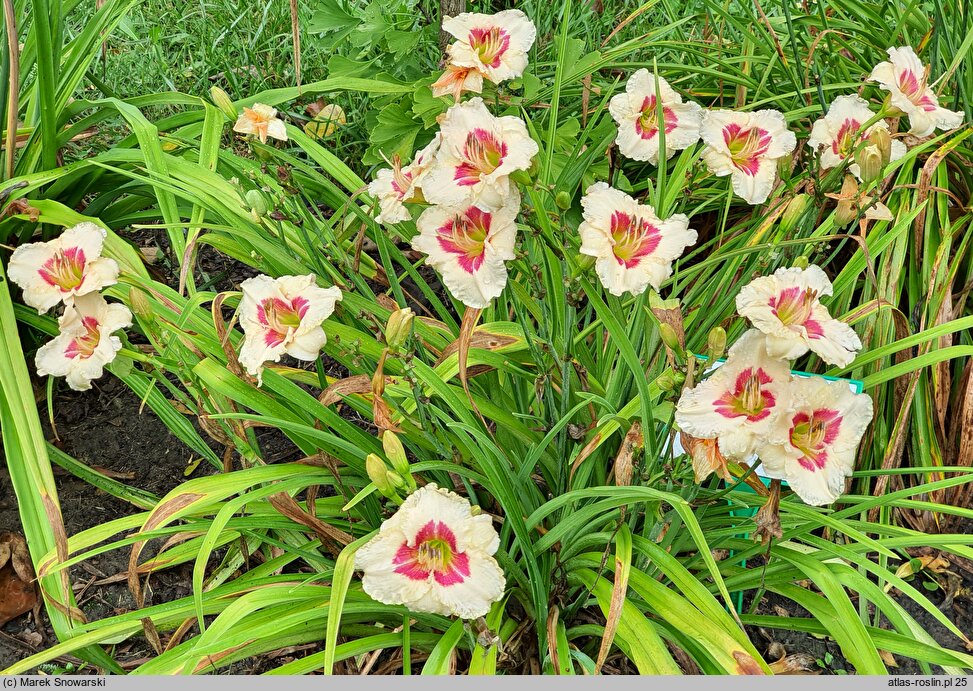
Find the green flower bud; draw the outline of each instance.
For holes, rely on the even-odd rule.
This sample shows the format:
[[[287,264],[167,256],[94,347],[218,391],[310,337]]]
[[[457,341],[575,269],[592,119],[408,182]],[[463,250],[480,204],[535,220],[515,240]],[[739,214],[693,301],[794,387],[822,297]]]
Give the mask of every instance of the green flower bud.
[[[882,127],[875,127],[868,137],[870,144],[876,146],[881,155],[883,166],[888,164],[891,159],[892,138],[888,130]]]
[[[246,202],[255,217],[260,218],[267,214],[268,207],[266,201],[263,195],[259,190],[251,189],[246,192],[245,197]]]
[[[793,154],[787,154],[777,159],[777,171],[782,180],[789,180],[793,166]]]
[[[414,314],[411,308],[404,308],[392,312],[389,318],[386,326],[385,335],[386,343],[392,351],[398,351],[404,344],[411,333]]]
[[[558,208],[562,210],[566,210],[570,209],[572,202],[571,195],[567,192],[562,190],[556,194],[555,198],[555,202]]]
[[[793,263],[794,268],[806,269],[809,265],[809,258],[803,255],[796,258]]]
[[[210,91],[212,102],[231,120],[236,120],[238,116],[238,112],[232,100],[224,90],[217,86],[213,86]]]
[[[662,340],[669,349],[681,356],[683,353],[683,348],[679,341],[677,333],[673,327],[666,323],[660,323],[659,328],[660,336]]]
[[[393,471],[387,471],[386,475],[389,482],[393,486],[398,489],[408,489],[408,484],[404,478],[399,474]]]
[[[395,491],[388,476],[388,470],[386,464],[380,457],[375,454],[369,454],[366,458],[366,471],[369,478],[380,492],[387,497],[391,497],[395,495]]]
[[[856,152],[854,158],[860,169],[860,173],[862,181],[867,184],[875,181],[879,179],[883,170],[884,165],[882,159],[882,154],[877,145],[868,145]]]
[[[707,346],[707,355],[711,361],[716,361],[723,357],[725,350],[727,337],[725,329],[721,327],[715,327],[708,333]]]
[[[403,475],[409,475],[410,468],[406,453],[401,441],[395,433],[387,429],[382,436],[382,440],[383,448],[387,457],[396,471]]]
[[[780,228],[785,233],[789,233],[795,229],[804,216],[809,206],[811,199],[809,195],[801,193],[795,196],[787,205],[780,219]]]

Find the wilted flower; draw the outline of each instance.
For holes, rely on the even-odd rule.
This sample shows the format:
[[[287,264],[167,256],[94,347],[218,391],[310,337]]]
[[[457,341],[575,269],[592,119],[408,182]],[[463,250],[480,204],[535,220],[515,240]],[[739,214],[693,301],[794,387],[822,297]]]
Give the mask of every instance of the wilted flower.
[[[889,208],[878,201],[873,202],[872,196],[861,194],[858,184],[852,176],[846,175],[839,195],[835,213],[835,225],[840,228],[846,226],[858,217],[861,209],[864,208],[863,218],[870,220],[877,220],[890,221],[894,218]]]
[[[520,208],[520,195],[514,188],[507,198],[505,205],[497,210],[484,210],[476,205],[451,209],[436,206],[426,209],[416,222],[419,233],[412,241],[413,248],[428,255],[426,262],[439,272],[445,285],[454,296],[466,305],[473,308],[486,308],[492,299],[500,295],[507,281],[506,261],[515,258],[514,248],[517,230],[515,220]]]
[[[793,386],[793,409],[778,421],[785,438],[784,444],[768,444],[757,451],[769,474],[786,480],[791,488],[808,504],[821,505],[833,503],[843,491],[845,479],[852,474],[857,448],[874,413],[870,396],[853,393],[846,382],[826,380],[820,377],[796,377]]]
[[[864,134],[860,129],[874,115],[865,100],[855,95],[844,95],[836,98],[832,103],[826,115],[814,122],[807,143],[810,148],[816,151],[820,149],[820,166],[825,170],[836,167],[855,153],[862,141],[878,130],[883,130],[888,133],[888,123],[884,120],[877,121]],[[907,153],[905,145],[897,140],[891,140],[890,160],[897,160]],[[849,162],[848,170],[861,181],[861,169],[858,163],[853,160]]]
[[[104,229],[91,222],[83,222],[64,231],[59,237],[47,242],[20,245],[13,253],[8,264],[8,274],[11,280],[22,288],[24,302],[42,314],[61,301],[68,305],[77,297],[98,291],[117,282],[119,267],[115,260],[101,256],[106,233]]]
[[[99,293],[89,293],[78,297],[68,306],[58,321],[60,334],[37,351],[35,362],[39,376],[65,377],[70,388],[77,391],[83,391],[91,388],[91,381],[102,376],[104,366],[113,361],[122,346],[120,339],[112,335],[115,331],[132,326],[132,313],[123,305],[115,303],[109,304]]]
[[[236,133],[256,135],[262,143],[266,143],[268,136],[283,141],[288,139],[284,122],[276,117],[278,111],[271,106],[255,102],[251,108],[244,107],[243,112],[238,118],[233,128]]]
[[[420,186],[440,146],[441,136],[437,133],[431,142],[416,154],[410,164],[403,167],[396,155],[391,162],[392,168],[379,170],[375,179],[368,186],[369,193],[379,201],[380,214],[375,219],[380,223],[388,224],[410,220],[412,216],[404,205],[405,203],[422,201]]]
[[[773,275],[756,278],[741,290],[736,299],[738,314],[749,319],[754,326],[767,336],[767,351],[771,357],[789,359],[800,357],[810,349],[828,363],[842,367],[851,363],[862,344],[854,330],[847,324],[831,317],[827,309],[819,301],[819,297],[832,294],[832,284],[823,270],[814,264],[805,268],[780,268]]]
[[[614,96],[610,101],[609,110],[618,127],[616,142],[621,153],[631,159],[658,164],[660,144],[656,79],[661,102],[665,134],[665,158],[669,158],[677,151],[693,145],[700,137],[700,126],[703,114],[701,106],[693,102],[683,103],[680,95],[672,89],[666,80],[653,74],[646,69],[640,69],[633,74],[626,84],[626,93]]]
[[[788,130],[783,114],[773,110],[764,110],[748,113],[725,110],[706,111],[700,130],[702,139],[706,145],[702,156],[711,171],[718,176],[730,175],[733,189],[736,194],[751,204],[759,204],[765,202],[772,190],[777,170],[777,161],[792,152],[796,146],[796,135]]]
[[[963,112],[953,112],[939,106],[936,94],[928,85],[928,67],[921,62],[911,46],[887,49],[890,60],[877,64],[871,73],[870,80],[878,82],[882,89],[889,92],[891,105],[908,115],[911,127],[910,133],[919,138],[932,134],[936,128],[947,130],[958,127],[963,123]]]
[[[423,189],[426,200],[433,204],[454,207],[464,207],[475,203],[484,208],[499,208],[510,193],[511,187],[509,176],[512,172],[529,168],[533,157],[538,151],[538,146],[530,137],[523,121],[515,116],[493,117],[479,97],[449,107],[441,126],[442,143],[429,172]]]
[[[439,97],[449,94],[453,96],[455,102],[459,102],[463,93],[467,92],[482,93],[483,76],[477,69],[469,67],[460,67],[449,63],[439,79],[430,85],[433,97]]]
[[[745,460],[751,457],[759,446],[779,433],[778,420],[790,407],[789,393],[792,377],[786,363],[768,354],[764,337],[758,330],[750,329],[729,350],[727,361],[693,389],[684,390],[677,404],[675,419],[681,430],[698,439],[718,439],[720,452],[727,458]]]
[[[680,256],[686,247],[695,244],[697,237],[696,231],[689,229],[689,218],[682,214],[676,214],[665,220],[659,219],[652,206],[640,204],[630,196],[599,181],[589,187],[582,201],[584,220],[578,228],[582,241],[580,253],[596,258],[595,268],[603,285],[612,295],[621,295],[627,291],[635,295],[641,294],[650,285],[657,290],[672,273],[672,262]]]
[[[263,274],[246,280],[240,286],[243,293],[239,308],[240,320],[245,336],[239,358],[240,362],[260,383],[264,363],[268,361],[278,362],[284,353],[301,360],[314,361],[327,340],[321,324],[334,310],[336,301],[342,300],[341,292],[337,287],[321,288],[316,285],[316,276],[310,274],[303,276],[285,276],[275,279]]]
[[[455,17],[445,17],[442,22],[442,29],[455,37],[457,41],[447,47],[450,64],[459,67],[474,68],[493,84],[521,76],[528,63],[527,54],[536,38],[536,27],[522,11],[513,9],[499,12],[495,14],[463,13]]]
[[[690,435],[684,432],[680,432],[680,442],[692,459],[695,481],[701,483],[714,473],[726,482],[732,482],[732,477],[727,467],[727,458],[721,453],[717,438],[707,439],[701,439]]]
[[[356,553],[356,568],[363,571],[362,583],[364,591],[373,598],[385,604],[401,604],[416,612],[426,612],[469,619],[486,615],[491,605],[502,597],[505,586],[504,574],[493,556],[499,545],[499,537],[487,514],[472,515],[470,503],[464,498],[430,483],[410,495],[395,514],[382,524],[379,534]]]

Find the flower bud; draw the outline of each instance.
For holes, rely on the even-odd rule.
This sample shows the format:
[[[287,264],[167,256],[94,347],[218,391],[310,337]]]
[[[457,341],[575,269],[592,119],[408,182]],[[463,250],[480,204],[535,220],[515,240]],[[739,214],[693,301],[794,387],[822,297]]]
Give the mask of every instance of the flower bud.
[[[556,194],[555,198],[555,202],[558,208],[562,210],[566,210],[570,209],[572,201],[571,195],[567,192],[562,190]]]
[[[777,159],[777,171],[782,180],[789,180],[793,166],[793,154],[789,153]]]
[[[140,290],[133,288],[129,294],[129,305],[132,311],[136,316],[144,318],[151,318],[154,312],[148,299],[145,294]]]
[[[403,346],[405,342],[411,334],[413,318],[414,314],[411,308],[404,308],[392,312],[388,320],[385,331],[385,337],[388,347],[393,351],[397,351]]]
[[[683,355],[683,346],[680,344],[677,332],[672,326],[666,323],[660,323],[659,326],[660,337],[667,347],[676,354]]]
[[[857,216],[857,198],[859,190],[858,185],[854,178],[850,175],[846,175],[841,189],[840,196],[835,213],[835,223],[837,227],[843,227],[854,221]]]
[[[789,233],[795,229],[804,216],[808,208],[811,198],[809,195],[801,193],[797,195],[792,199],[788,203],[780,219],[780,228],[785,233]]]
[[[231,120],[236,120],[238,116],[238,111],[232,100],[224,90],[217,86],[213,86],[210,91],[212,102]]]
[[[875,181],[879,179],[883,169],[882,154],[876,145],[865,146],[855,153],[854,158],[860,169],[860,175],[863,182],[867,184]]]
[[[806,269],[809,265],[809,259],[806,255],[802,255],[795,259],[792,265],[793,268]]]
[[[515,182],[529,187],[533,182],[533,178],[529,171],[521,170],[516,170],[510,174],[509,178]]]
[[[260,190],[252,189],[246,192],[245,197],[246,202],[250,209],[257,218],[263,217],[267,212],[268,209],[266,201]]]
[[[888,130],[883,127],[875,127],[868,137],[869,142],[877,148],[881,155],[883,167],[889,163],[891,159],[892,138]]]
[[[655,383],[661,391],[665,392],[672,391],[676,386],[676,379],[673,372],[670,370],[666,370],[656,378]]]
[[[409,475],[410,468],[404,447],[401,441],[395,433],[387,429],[382,436],[382,440],[383,448],[387,457],[396,471],[403,475]]]
[[[394,489],[388,475],[388,470],[386,464],[380,457],[375,454],[369,454],[366,458],[366,471],[369,478],[380,492],[387,497],[391,497],[395,495]]]
[[[723,357],[725,350],[727,337],[725,329],[721,327],[715,327],[708,333],[707,346],[707,355],[711,362],[718,360]]]
[[[408,489],[408,484],[404,478],[399,474],[393,471],[387,471],[386,475],[389,483],[393,486],[398,489]]]

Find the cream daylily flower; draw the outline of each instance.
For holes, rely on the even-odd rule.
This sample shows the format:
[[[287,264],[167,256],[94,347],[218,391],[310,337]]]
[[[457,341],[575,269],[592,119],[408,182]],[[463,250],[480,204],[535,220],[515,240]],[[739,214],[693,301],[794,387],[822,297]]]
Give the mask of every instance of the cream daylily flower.
[[[750,320],[753,325],[767,336],[767,350],[771,357],[793,360],[810,350],[830,364],[844,367],[852,362],[856,353],[862,346],[860,339],[849,325],[831,317],[827,309],[819,301],[819,296],[832,295],[832,284],[823,270],[814,264],[805,269],[795,268],[780,268],[773,275],[756,278],[741,290],[736,299],[737,313]]]
[[[748,113],[725,110],[714,110],[705,112],[700,130],[702,139],[706,146],[703,152],[703,158],[712,173],[718,176],[730,175],[733,189],[736,194],[751,204],[761,204],[770,196],[776,177],[777,161],[793,151],[796,146],[796,135],[788,129],[783,115],[780,111],[764,110]]]
[[[429,144],[417,153],[410,164],[403,167],[396,156],[391,162],[392,168],[379,170],[375,179],[368,186],[368,192],[378,200],[380,212],[376,219],[378,223],[388,224],[411,220],[411,215],[404,203],[423,201],[421,190],[421,183],[434,159],[440,145],[441,136],[438,132]]]
[[[636,295],[641,294],[650,285],[657,290],[672,273],[672,262],[681,256],[686,247],[695,244],[697,237],[696,231],[689,229],[689,218],[682,214],[675,214],[664,221],[659,219],[652,206],[640,204],[630,196],[599,181],[589,187],[582,199],[583,221],[578,229],[582,242],[579,253],[597,258],[594,266],[603,285],[612,295],[621,295],[626,292]]]
[[[12,255],[8,267],[8,274],[11,280],[22,288],[24,303],[44,314],[62,300],[68,306],[78,296],[94,293],[117,282],[119,267],[114,259],[101,257],[106,231],[92,222],[83,222],[64,231],[59,237],[47,242],[26,244],[17,248]]]
[[[463,92],[481,93],[483,86],[483,75],[475,68],[458,66],[449,64],[438,80],[430,85],[433,97],[440,97],[448,94],[452,96],[455,102],[460,102]]]
[[[476,203],[483,208],[495,209],[502,206],[511,189],[509,174],[530,168],[531,160],[538,151],[538,145],[530,137],[523,121],[515,116],[493,117],[479,97],[449,107],[441,126],[442,143],[426,179],[423,191],[428,202],[449,207],[465,207]]]
[[[889,131],[888,123],[884,120],[877,121],[864,134],[860,129],[874,114],[865,100],[855,95],[844,95],[836,98],[829,108],[827,114],[813,123],[807,145],[814,151],[820,150],[820,167],[825,170],[837,167],[850,158],[869,135],[879,129]],[[899,160],[906,152],[906,146],[900,141],[891,139],[891,152],[890,161]],[[855,177],[861,180],[861,168],[851,157],[848,169]]]
[[[58,321],[60,334],[37,351],[35,362],[39,376],[65,377],[70,388],[77,391],[84,391],[91,388],[91,381],[102,377],[104,366],[113,361],[122,346],[120,339],[111,334],[132,325],[132,315],[128,308],[121,304],[109,303],[98,293],[88,293],[75,298],[72,304],[68,305]]]
[[[316,285],[316,276],[310,274],[303,276],[285,276],[275,279],[265,275],[256,276],[241,282],[242,298],[239,308],[240,322],[245,334],[239,360],[249,373],[262,383],[262,370],[266,361],[278,362],[285,353],[300,360],[314,361],[328,339],[320,324],[333,313],[336,302],[342,299],[341,291],[337,287],[321,288]]]
[[[792,377],[787,363],[773,357],[767,352],[765,337],[758,330],[750,329],[729,350],[727,361],[693,389],[684,390],[677,404],[675,419],[681,431],[700,439],[718,439],[719,450],[727,459],[748,460],[761,445],[771,440],[783,443],[778,424],[781,417],[789,412]]]
[[[412,241],[413,248],[428,255],[426,262],[438,271],[451,294],[469,307],[482,309],[503,292],[507,279],[506,261],[513,259],[517,229],[515,221],[520,208],[520,195],[513,187],[503,207],[494,211],[471,206],[452,209],[435,206],[426,209],[417,220],[418,235]]]
[[[521,76],[528,63],[528,53],[536,38],[536,27],[522,11],[514,9],[491,14],[463,13],[455,17],[444,17],[441,28],[458,40],[446,48],[450,64],[459,67],[473,68],[494,84]]]
[[[465,498],[430,483],[410,495],[395,514],[381,525],[379,534],[357,552],[355,566],[363,572],[362,583],[364,591],[377,601],[387,604],[400,604],[415,612],[425,612],[471,619],[486,615],[492,604],[503,597],[505,582],[503,571],[492,556],[499,548],[499,537],[492,525],[490,516],[485,514],[473,515],[470,504]]]
[[[869,396],[852,392],[846,382],[826,380],[820,377],[796,377],[792,385],[794,406],[778,423],[785,437],[783,444],[769,443],[757,451],[769,475],[786,480],[788,484],[808,505],[823,505],[832,503],[843,493],[846,478],[852,474],[858,446],[872,418],[873,406]]]
[[[962,124],[964,116],[963,112],[954,112],[940,107],[935,93],[928,85],[928,67],[924,65],[910,46],[888,48],[889,61],[882,62],[875,66],[869,79],[878,83],[882,89],[889,92],[891,105],[908,115],[911,127],[910,133],[918,137],[929,136],[937,128],[945,130],[957,128]]]
[[[268,136],[283,141],[288,139],[284,122],[277,117],[277,110],[271,106],[255,102],[251,108],[244,107],[243,111],[232,128],[236,133],[256,135],[262,143],[266,143]]]
[[[677,151],[693,145],[700,137],[700,129],[703,113],[702,108],[694,102],[683,103],[680,95],[670,87],[668,82],[645,69],[640,69],[633,74],[626,84],[626,93],[614,96],[610,101],[609,110],[618,127],[616,142],[622,154],[631,159],[648,162],[654,165],[658,163],[660,145],[656,83],[658,78],[658,92],[661,99],[666,145],[665,159],[669,158]]]

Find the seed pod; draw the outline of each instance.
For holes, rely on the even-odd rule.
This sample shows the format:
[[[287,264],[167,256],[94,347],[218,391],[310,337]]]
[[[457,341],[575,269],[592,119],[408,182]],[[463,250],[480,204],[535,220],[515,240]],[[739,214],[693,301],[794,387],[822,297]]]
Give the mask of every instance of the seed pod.
[[[555,202],[558,208],[562,210],[566,210],[570,209],[572,201],[571,196],[568,192],[562,190],[556,194],[555,198]]]
[[[259,190],[251,189],[246,192],[245,199],[250,209],[257,218],[263,217],[267,213],[268,207],[265,199],[263,195]]]

